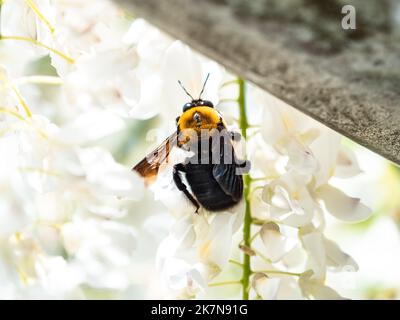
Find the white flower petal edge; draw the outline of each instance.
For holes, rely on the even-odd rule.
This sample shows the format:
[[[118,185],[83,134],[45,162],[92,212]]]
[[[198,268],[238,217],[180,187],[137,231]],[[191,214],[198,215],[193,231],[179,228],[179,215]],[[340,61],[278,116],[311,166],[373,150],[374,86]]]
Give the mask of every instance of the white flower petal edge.
[[[273,222],[268,222],[262,226],[260,231],[260,235],[265,247],[264,253],[274,262],[281,260],[284,255],[292,249],[293,249],[296,244],[296,242],[289,238],[281,234],[279,226]]]
[[[345,193],[334,187],[329,185],[324,185],[317,190],[318,194],[323,201],[328,212],[337,218],[344,221],[351,222],[355,222],[362,221],[368,219],[372,212],[369,208],[362,204],[360,198],[353,198],[346,195]]]
[[[320,300],[341,300],[346,299],[341,296],[333,289],[323,284],[323,281],[319,280],[312,279],[312,272],[306,272],[299,280],[299,285],[301,289],[304,296],[311,299]]]

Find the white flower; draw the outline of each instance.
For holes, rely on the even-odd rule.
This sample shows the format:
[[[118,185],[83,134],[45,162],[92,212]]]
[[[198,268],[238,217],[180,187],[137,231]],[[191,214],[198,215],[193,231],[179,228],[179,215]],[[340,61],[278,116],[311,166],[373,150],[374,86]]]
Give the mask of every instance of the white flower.
[[[370,216],[371,210],[361,203],[359,199],[350,197],[338,189],[328,184],[332,176],[345,178],[352,177],[360,172],[355,156],[340,144],[340,136],[296,111],[281,101],[256,89],[253,94],[257,102],[264,106],[264,117],[261,126],[261,134],[264,141],[256,140],[254,144],[249,144],[250,150],[267,150],[266,142],[274,148],[268,150],[270,155],[264,156],[262,152],[258,152],[255,163],[262,168],[255,171],[256,176],[264,177],[264,184],[257,182],[258,188],[262,188],[261,199],[265,202],[266,207],[259,204],[256,208],[267,212],[262,215],[258,213],[256,217],[265,222],[259,231],[263,246],[262,248],[257,241],[252,245],[273,263],[268,268],[283,268],[283,274],[294,268],[309,272],[300,276],[298,283],[304,296],[317,299],[326,298],[341,298],[336,292],[324,285],[327,271],[342,271],[350,269],[356,272],[358,267],[354,260],[340,249],[333,241],[327,239],[323,233],[325,225],[324,211],[326,211],[341,220],[351,222],[365,220]],[[270,281],[266,276],[261,275],[253,279],[253,287],[260,297],[277,298],[279,289],[279,280]],[[291,232],[292,228],[298,232]]]
[[[282,234],[280,231],[279,225],[273,222],[268,222],[262,226],[260,232],[260,236],[262,240],[265,247],[264,251],[267,257],[268,257],[274,262],[278,261],[287,253],[294,247],[295,243],[292,239]]]
[[[306,186],[305,181],[310,178],[305,176],[297,175],[293,172],[282,176],[280,180],[275,180],[265,186],[263,192],[263,199],[269,206],[271,218],[275,219],[288,225],[300,227],[309,224],[313,218],[315,207],[315,202]]]
[[[338,153],[337,161],[335,171],[335,176],[339,178],[348,178],[353,177],[361,173],[362,172],[358,164],[357,158],[356,157],[354,153],[351,149],[341,146]]]
[[[62,129],[57,133],[57,138],[64,143],[72,145],[76,144],[80,146],[107,136],[121,130],[125,127],[124,121],[117,115],[109,111],[90,111],[85,113],[81,114],[71,121],[65,124]]]
[[[124,32],[126,32],[124,25],[125,21],[122,10],[121,10],[111,2],[107,0],[91,0],[87,1],[73,0],[65,2],[54,2],[54,7],[57,24],[55,27],[55,33],[53,38],[52,47],[57,50],[66,54],[74,59],[78,58],[83,54],[89,54],[94,51],[104,51],[120,47]],[[52,52],[50,55],[52,64],[56,69],[58,74],[62,77],[66,76],[75,69],[75,66],[58,55]]]
[[[319,197],[323,200],[327,210],[333,215],[339,219],[345,221],[352,222],[361,221],[366,219],[372,214],[371,209],[362,204],[358,198],[353,198],[348,196],[344,193],[336,188],[329,185],[326,185],[321,187],[317,190]]]
[[[303,294],[306,297],[318,300],[340,300],[345,299],[338,294],[335,290],[323,284],[323,281],[319,280],[315,280],[311,278],[312,272],[308,272],[300,277],[299,284]]]
[[[160,58],[160,64],[156,65],[144,66],[146,60],[141,62],[138,67],[139,71],[144,69],[149,71],[143,79],[143,87],[141,91],[140,100],[137,106],[131,112],[132,117],[144,117],[140,114],[144,111],[149,116],[159,113],[165,122],[170,124],[168,127],[172,129],[175,124],[171,119],[175,119],[182,111],[182,106],[187,102],[191,100],[185,93],[179,85],[177,80],[180,80],[188,91],[194,98],[198,98],[205,80],[208,73],[210,73],[210,77],[202,98],[207,99],[216,104],[219,102],[218,93],[219,86],[222,79],[222,70],[218,65],[208,60],[193,52],[190,48],[179,41],[176,41],[167,47],[165,53]]]
[[[304,248],[308,254],[307,269],[312,269],[313,273],[312,278],[320,279],[324,279],[327,267],[329,267],[336,271],[349,270],[357,271],[358,267],[355,261],[347,254],[341,251],[338,245],[325,237],[321,231],[315,230],[309,230],[305,229],[301,230],[301,240]]]
[[[65,79],[64,93],[67,103],[81,110],[87,111],[87,110],[103,108],[111,109],[123,116],[128,115],[129,110],[138,103],[140,88],[140,83],[136,74],[135,69],[137,62],[137,55],[135,49],[121,48],[82,55],[75,63],[75,70],[68,74]]]
[[[157,264],[163,279],[170,291],[175,292],[172,296],[178,297],[182,292],[194,294],[205,290],[208,282],[221,272],[228,261],[230,254],[231,243],[233,235],[239,226],[238,222],[242,220],[240,215],[228,213],[220,213],[209,217],[209,220],[201,216],[188,216],[178,221],[167,238],[163,240],[159,247],[157,255]]]
[[[44,293],[49,297],[66,299],[77,298],[82,299],[84,296],[79,287],[85,281],[85,276],[82,269],[67,262],[63,257],[57,256],[53,257],[49,256],[42,256],[36,263],[36,270],[39,284],[41,288],[31,298],[36,298]]]
[[[3,36],[12,36],[25,37],[45,43],[50,40],[55,18],[55,14],[53,9],[48,0],[30,2],[22,0],[15,0],[11,1],[5,1],[2,3],[1,18],[1,28]],[[36,47],[23,42],[15,42],[12,44],[18,46],[21,50],[28,51],[33,51],[37,54],[42,55],[47,54],[45,49]],[[41,16],[37,15],[40,11]]]
[[[129,279],[126,270],[130,265],[133,253],[136,246],[136,241],[134,232],[131,228],[120,223],[105,220],[101,221],[92,219],[84,221],[75,220],[64,225],[61,231],[65,248],[70,258],[72,265],[78,265],[85,275],[85,282],[94,287],[100,287],[121,289],[127,287],[129,283]]]
[[[262,273],[258,273],[253,276],[252,285],[254,289],[258,296],[265,300],[273,300],[286,299],[291,300],[298,299],[296,300],[303,299],[301,290],[297,282],[293,278],[285,276],[269,277]]]
[[[9,78],[7,70],[3,65],[0,65],[0,105],[2,112],[0,115],[0,119],[5,118],[4,109],[13,111],[18,103],[17,97],[11,85],[11,81]],[[11,120],[13,119],[9,119],[9,121]]]
[[[160,274],[160,279],[165,287],[168,294],[174,297],[192,297],[200,290],[205,287],[206,282],[203,275],[200,274],[199,270],[202,266],[196,262],[192,264],[184,259],[185,249],[190,250],[194,243],[196,236],[192,225],[186,221],[180,221],[173,230],[177,230],[171,234],[160,243],[156,256],[156,264]],[[197,275],[197,281],[194,282],[193,275]]]
[[[274,278],[270,279],[265,275],[261,273],[258,273],[254,275],[252,280],[253,284],[252,284],[257,294],[264,300],[275,300],[277,297],[278,292],[280,283],[280,279],[278,278]]]
[[[88,138],[82,127],[82,118],[76,124],[60,128],[44,117],[34,114],[31,118],[21,114],[16,109],[15,115],[6,113],[2,123],[13,126],[13,130],[7,131],[0,137],[0,150],[4,151],[0,176],[0,188],[7,191],[1,193],[0,220],[4,222],[0,231],[0,238],[4,239],[1,250],[5,251],[4,267],[12,284],[8,285],[4,279],[0,279],[7,290],[5,294],[16,297],[44,296],[57,297],[83,297],[80,286],[87,285],[97,288],[113,288],[122,289],[128,287],[131,282],[129,268],[133,260],[133,252],[136,243],[135,234],[132,228],[119,220],[127,215],[129,202],[140,200],[144,188],[142,180],[128,168],[116,163],[108,152],[100,148],[91,148],[77,145],[113,132],[117,126],[121,129],[121,123],[109,117],[107,121],[93,112],[91,122],[86,121],[86,129],[92,129],[87,125],[96,122],[111,126],[98,131],[92,130]],[[67,258],[61,257],[67,252]],[[90,120],[87,114],[85,120]]]

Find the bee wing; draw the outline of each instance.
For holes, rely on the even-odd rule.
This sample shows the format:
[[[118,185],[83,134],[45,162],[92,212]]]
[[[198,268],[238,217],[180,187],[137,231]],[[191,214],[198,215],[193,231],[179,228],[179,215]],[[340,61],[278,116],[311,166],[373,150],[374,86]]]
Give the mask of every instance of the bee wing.
[[[175,132],[166,139],[155,149],[146,156],[146,157],[133,167],[132,171],[133,170],[137,171],[141,176],[145,178],[145,183],[150,183],[155,180],[160,168],[164,163],[168,163],[169,159],[169,155],[173,147],[177,145],[177,132]]]
[[[243,179],[239,169],[241,166],[240,162],[237,158],[235,154],[235,149],[233,145],[234,141],[231,137],[232,133],[228,132],[229,135],[221,136],[219,142],[221,143],[212,145],[213,151],[211,152],[217,152],[220,157],[220,163],[213,165],[212,173],[214,178],[220,186],[225,193],[231,196],[234,200],[238,201],[241,199],[243,192]]]
[[[243,192],[243,180],[242,176],[237,174],[236,170],[238,166],[235,164],[215,164],[212,172],[215,179],[225,193],[231,196],[234,200],[238,201],[241,199]]]

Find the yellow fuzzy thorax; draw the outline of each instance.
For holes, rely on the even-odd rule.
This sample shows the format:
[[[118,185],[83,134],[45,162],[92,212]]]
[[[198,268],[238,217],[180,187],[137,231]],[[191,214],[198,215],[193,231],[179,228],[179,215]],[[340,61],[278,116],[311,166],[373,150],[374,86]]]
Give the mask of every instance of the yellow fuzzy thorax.
[[[180,117],[178,122],[178,126],[179,130],[192,129],[196,130],[207,129],[209,130],[217,128],[218,125],[221,124],[221,117],[219,113],[214,109],[209,107],[204,106],[195,107],[191,108],[183,113]],[[193,118],[195,113],[198,113],[201,117],[202,121],[201,122],[201,126],[198,125]]]

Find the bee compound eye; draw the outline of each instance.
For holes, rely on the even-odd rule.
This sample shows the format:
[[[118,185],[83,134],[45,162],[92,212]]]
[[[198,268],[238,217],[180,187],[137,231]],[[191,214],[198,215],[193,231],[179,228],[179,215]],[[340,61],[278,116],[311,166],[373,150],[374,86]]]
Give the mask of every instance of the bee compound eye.
[[[214,107],[214,106],[212,102],[207,100],[204,100],[202,104],[204,105],[202,106],[206,106],[212,108]]]
[[[189,102],[190,103],[185,103],[183,107],[183,112],[184,112],[193,107],[194,107],[194,104]]]

